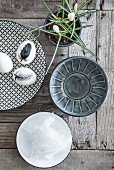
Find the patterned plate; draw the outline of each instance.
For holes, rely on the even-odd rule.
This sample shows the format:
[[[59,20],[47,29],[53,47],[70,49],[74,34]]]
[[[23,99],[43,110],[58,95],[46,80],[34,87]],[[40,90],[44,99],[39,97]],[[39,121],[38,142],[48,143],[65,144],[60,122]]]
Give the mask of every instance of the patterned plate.
[[[68,114],[74,116],[85,116],[95,112],[101,105],[105,99],[107,93],[108,85],[106,76],[102,68],[95,62],[89,59],[82,57],[73,57],[65,60],[60,63],[55,69],[51,77],[50,82],[50,93],[53,101],[59,109]]]
[[[37,93],[41,86],[44,79],[46,66],[45,55],[41,45],[40,44],[35,38],[33,34],[28,35],[27,38],[24,34],[29,30],[27,28],[17,23],[10,21],[4,20],[0,20],[0,52],[3,52],[10,56],[13,62],[13,67],[14,65],[13,71],[8,74],[3,74],[5,75],[0,74],[0,110],[7,110],[9,109],[18,107],[22,105],[26,102],[28,101]],[[37,80],[35,84],[27,87],[21,86],[15,83],[12,77],[13,73],[14,70],[22,66],[17,60],[16,57],[16,51],[18,47],[23,41],[28,40],[32,40],[35,44],[37,50],[37,54],[35,59],[34,60],[30,65],[26,65],[26,67],[31,68],[37,75]]]

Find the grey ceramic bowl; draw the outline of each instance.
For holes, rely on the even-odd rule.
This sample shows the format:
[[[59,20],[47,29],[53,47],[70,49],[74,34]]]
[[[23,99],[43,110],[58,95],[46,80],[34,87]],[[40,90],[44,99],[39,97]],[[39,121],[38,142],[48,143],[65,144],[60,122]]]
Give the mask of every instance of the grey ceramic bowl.
[[[99,64],[94,61],[84,57],[81,57],[77,56],[79,57],[74,57],[68,58],[64,60],[60,63],[57,66],[54,70],[51,77],[50,82],[49,88],[50,90],[50,94],[52,99],[55,104],[59,109],[67,114],[74,116],[85,116],[93,113],[96,112],[101,105],[105,99],[107,92],[108,88],[108,84],[106,75],[105,73]]]

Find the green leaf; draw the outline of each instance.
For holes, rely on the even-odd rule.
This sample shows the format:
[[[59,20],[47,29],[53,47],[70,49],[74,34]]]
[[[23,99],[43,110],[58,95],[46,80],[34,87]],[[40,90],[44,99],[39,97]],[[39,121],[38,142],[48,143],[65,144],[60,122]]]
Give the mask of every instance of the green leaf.
[[[79,19],[87,14],[91,14],[97,11],[93,11],[89,10],[91,11],[87,11],[80,14],[76,15],[75,20],[75,22],[79,20]],[[71,27],[73,24],[72,22]]]
[[[51,15],[53,16],[53,18],[57,19],[57,18],[50,9],[45,1],[46,0],[43,0],[43,2]]]
[[[71,36],[72,37],[70,37],[71,39],[74,34],[76,23],[74,19],[73,23],[74,23]]]
[[[27,32],[25,35],[29,34],[36,31],[46,27],[47,26],[51,25],[53,22],[51,22],[49,23],[44,25],[40,27],[38,27],[32,30]]]
[[[64,18],[65,14],[65,10],[64,9],[65,5],[64,0],[62,0],[62,9],[63,7],[62,14],[62,20]]]
[[[88,10],[90,11],[83,12],[80,14],[76,15],[76,19],[77,17],[78,19],[88,14],[91,14],[97,11]]]
[[[46,74],[46,76],[54,60],[59,46],[61,39],[61,34],[57,43],[55,51],[51,61],[47,69]]]
[[[84,6],[85,6],[93,0],[86,0],[86,2],[82,3],[77,10],[77,12],[80,10],[84,8]]]
[[[71,8],[68,1],[66,0],[64,0],[70,12],[72,12]]]
[[[94,26],[92,25],[85,25],[87,26],[82,26],[75,29],[75,31],[78,30],[89,27]]]
[[[63,35],[63,37],[64,37],[75,43],[83,49],[87,51],[86,52],[90,53],[92,56],[96,57],[96,55],[91,51],[87,48],[86,48],[85,44],[83,44],[79,42],[76,40],[76,41],[72,39],[67,36]]]
[[[69,12],[67,9],[60,5],[57,5],[58,7],[62,9],[62,10],[67,12],[68,14]]]
[[[57,34],[53,31],[49,31],[48,29],[48,31],[43,29],[40,29],[40,31],[50,34],[57,36],[59,35]]]
[[[60,23],[61,21],[60,20],[56,20],[50,19],[51,22],[56,23]]]
[[[82,41],[79,35],[75,32],[74,31],[73,37],[76,39],[85,46],[84,42]],[[67,23],[67,29],[65,26],[65,29],[63,25],[62,25],[65,30],[66,28],[66,31],[72,35],[72,29]],[[69,29],[68,30],[68,28],[69,28]]]

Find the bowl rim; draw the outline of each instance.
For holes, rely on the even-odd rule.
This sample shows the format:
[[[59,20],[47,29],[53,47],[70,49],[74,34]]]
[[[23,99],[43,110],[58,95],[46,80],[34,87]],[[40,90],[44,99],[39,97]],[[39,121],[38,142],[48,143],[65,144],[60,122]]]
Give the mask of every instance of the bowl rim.
[[[94,60],[87,57],[81,56],[71,56],[73,57],[69,57],[59,62],[53,70],[51,75],[48,88],[49,88],[49,92],[51,99],[56,107],[61,111],[67,115],[74,117],[83,117],[88,116],[96,112],[97,112],[97,111],[101,106],[105,100],[107,96],[108,92],[108,86],[109,88],[108,82],[108,78],[106,77],[108,77],[105,70],[101,67],[99,63],[96,63],[98,62]],[[52,96],[51,93],[51,87],[50,89],[51,85],[51,79],[54,72],[57,68],[59,65],[68,60],[73,60],[74,59],[85,59],[92,62],[98,66],[102,71],[104,74],[105,78],[106,82],[105,80],[106,86],[106,92],[104,97],[101,103],[100,104],[94,112],[92,111],[89,112],[89,114],[80,115],[76,115],[68,113],[67,113],[60,108],[58,106],[55,101],[54,101]]]
[[[71,151],[72,147],[73,138],[71,130],[69,126],[65,120],[61,117],[55,113],[46,111],[42,112],[39,112],[35,113],[24,119],[22,123],[20,125],[17,131],[16,136],[16,143],[17,149],[20,155],[23,159],[25,161],[30,165],[34,166],[32,167],[43,168],[44,169],[54,167],[60,164],[66,159],[67,159],[67,158],[69,155]],[[48,167],[44,166],[38,166],[33,164],[23,156],[22,152],[20,151],[19,147],[18,147],[20,142],[18,141],[20,128],[22,128],[23,124],[23,123],[27,123],[25,122],[30,119],[30,118],[34,116],[38,116],[40,114],[44,114],[43,113],[52,115],[50,114],[52,114],[56,117],[61,121],[63,121],[64,125],[68,127],[67,130],[69,130],[71,137],[71,145],[69,149],[69,152],[63,160],[58,163],[52,166],[46,166]]]

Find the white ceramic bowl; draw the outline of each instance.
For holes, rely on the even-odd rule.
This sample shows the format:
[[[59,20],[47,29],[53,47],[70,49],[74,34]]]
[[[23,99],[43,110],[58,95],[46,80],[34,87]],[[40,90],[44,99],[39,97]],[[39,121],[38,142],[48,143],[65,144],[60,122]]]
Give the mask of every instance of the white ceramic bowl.
[[[54,166],[62,162],[68,155],[70,151],[72,143],[72,137],[71,132],[66,122],[61,118],[55,114],[54,113],[44,112],[39,112],[27,118],[21,125],[17,133],[16,141],[17,143],[17,147],[20,154],[23,158],[26,161],[30,164],[37,167],[46,168]]]

